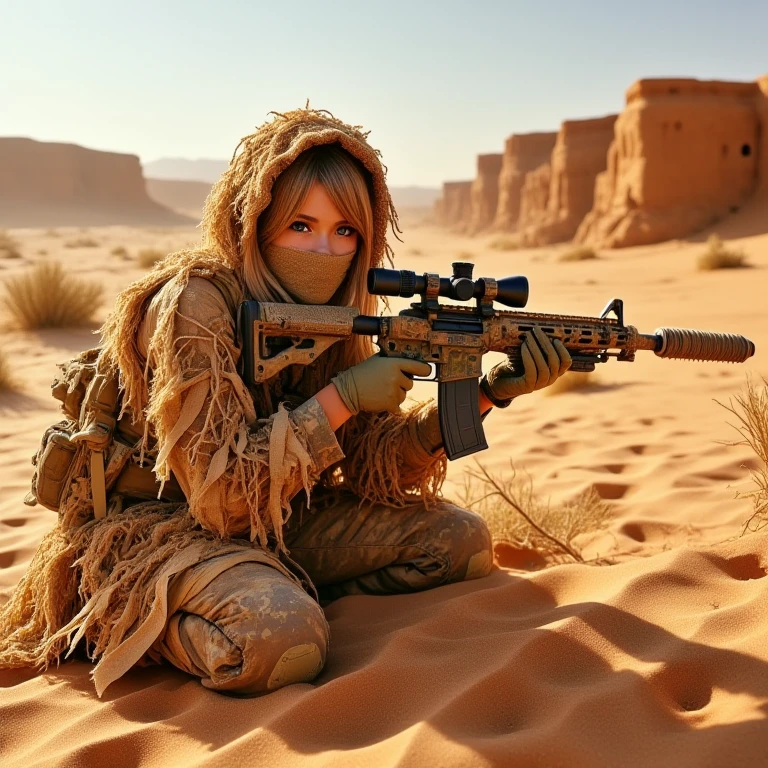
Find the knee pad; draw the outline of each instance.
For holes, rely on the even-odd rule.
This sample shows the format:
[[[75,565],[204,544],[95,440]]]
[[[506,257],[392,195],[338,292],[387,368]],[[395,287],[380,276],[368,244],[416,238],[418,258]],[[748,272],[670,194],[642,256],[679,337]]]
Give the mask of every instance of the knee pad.
[[[327,622],[320,606],[298,585],[274,569],[260,564],[243,562],[219,575],[198,595],[182,608],[206,621],[184,622],[183,631],[195,631],[200,635],[193,640],[182,637],[183,646],[202,648],[196,655],[211,660],[202,666],[202,684],[209,689],[239,695],[252,695],[265,693],[291,683],[310,681],[319,674],[325,661],[329,639]],[[218,641],[212,645],[223,647],[210,647],[212,635]]]

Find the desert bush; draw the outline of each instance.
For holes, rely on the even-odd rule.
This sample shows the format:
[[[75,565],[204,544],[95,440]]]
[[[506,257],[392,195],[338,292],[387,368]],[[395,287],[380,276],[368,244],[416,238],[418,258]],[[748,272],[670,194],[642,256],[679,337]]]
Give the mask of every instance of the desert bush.
[[[408,251],[409,255],[416,256],[420,256],[423,254],[422,253],[421,249],[415,248],[410,248]]]
[[[15,259],[21,258],[22,254],[19,247],[19,243],[7,232],[4,230],[0,230],[0,258]]]
[[[717,234],[712,234],[708,239],[707,244],[707,248],[698,258],[697,266],[700,271],[710,271],[720,269],[725,269],[742,268],[750,266],[746,261],[746,256],[743,251],[732,250],[727,248],[725,244]]]
[[[38,249],[37,254],[37,255],[44,256],[48,254],[48,251],[45,249]]]
[[[474,261],[476,257],[474,254],[468,251],[460,251],[457,255],[457,260],[462,261]]]
[[[137,260],[139,265],[143,268],[151,268],[160,260],[165,257],[166,253],[157,249],[149,248],[147,249],[143,249],[138,252]]]
[[[738,419],[738,423],[730,425],[741,435],[741,439],[729,444],[749,446],[762,464],[756,470],[750,470],[751,477],[755,485],[754,489],[747,491],[737,491],[737,497],[751,499],[753,504],[753,513],[745,523],[744,532],[758,530],[768,525],[768,382],[764,378],[762,387],[757,387],[752,379],[748,379],[745,392],[734,397],[727,405],[716,401]]]
[[[574,372],[568,371],[551,385],[547,387],[543,390],[546,395],[551,396],[574,392],[581,392],[594,389],[599,386],[599,377],[594,373]]]
[[[66,272],[59,262],[39,262],[22,273],[5,280],[5,294],[2,298],[3,304],[12,317],[21,328],[28,329],[73,327],[91,325],[95,311],[102,303],[104,289],[100,284],[80,279]]]
[[[503,235],[496,238],[488,244],[491,249],[503,251],[513,251],[519,249],[520,247],[519,241],[513,236],[507,235]]]
[[[98,247],[100,242],[90,237],[85,236],[83,237],[79,237],[69,241],[65,242],[65,247],[70,248],[83,248]]]
[[[116,256],[123,259],[129,259],[129,254],[127,250],[124,246],[117,246],[111,249],[111,255]]]
[[[59,237],[61,236],[57,229],[47,229],[45,233],[46,238],[47,237]]]
[[[5,354],[0,351],[0,392],[16,389],[17,383],[12,375],[10,365]]]
[[[573,262],[598,259],[597,253],[592,248],[585,246],[579,246],[563,253],[558,257],[558,261],[565,262]]]
[[[510,460],[510,472],[503,476],[492,475],[481,463],[476,462],[476,469],[465,470],[464,486],[460,494],[460,503],[485,518],[495,542],[505,542],[520,548],[533,549],[554,562],[561,562],[563,558],[583,563],[584,559],[574,540],[578,535],[599,531],[605,527],[612,515],[611,507],[591,488],[570,501],[554,505],[543,499],[535,492],[531,476],[526,473],[521,475]]]

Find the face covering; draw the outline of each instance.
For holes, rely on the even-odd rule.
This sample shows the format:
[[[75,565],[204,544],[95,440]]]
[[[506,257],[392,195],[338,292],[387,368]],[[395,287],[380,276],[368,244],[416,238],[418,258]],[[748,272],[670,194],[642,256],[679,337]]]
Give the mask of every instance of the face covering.
[[[299,303],[308,304],[326,304],[343,282],[356,252],[339,255],[314,252],[271,244],[263,248],[263,257],[268,267],[288,293]]]

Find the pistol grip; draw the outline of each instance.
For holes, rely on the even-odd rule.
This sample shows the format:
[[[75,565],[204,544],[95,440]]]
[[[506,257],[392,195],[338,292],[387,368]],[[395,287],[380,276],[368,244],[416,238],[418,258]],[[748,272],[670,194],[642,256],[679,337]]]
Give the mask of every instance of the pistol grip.
[[[447,382],[438,382],[438,417],[444,447],[449,460],[454,460],[487,448],[479,406],[479,379],[473,377]]]

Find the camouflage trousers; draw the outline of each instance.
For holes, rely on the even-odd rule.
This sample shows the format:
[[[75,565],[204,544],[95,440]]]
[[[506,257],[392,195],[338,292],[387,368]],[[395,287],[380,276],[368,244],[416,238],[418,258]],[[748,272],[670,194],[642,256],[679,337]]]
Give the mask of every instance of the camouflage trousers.
[[[360,504],[358,498],[347,494],[310,513],[297,509],[284,530],[291,558],[304,569],[317,588],[323,603],[348,595],[384,595],[413,592],[487,575],[492,567],[491,537],[483,519],[474,513],[445,501],[400,509],[378,504]],[[321,672],[328,651],[329,631],[321,606],[294,581],[267,565],[245,561],[222,572],[170,618],[159,653],[177,667],[200,678],[205,687],[242,696],[264,693],[291,683],[311,681]]]

